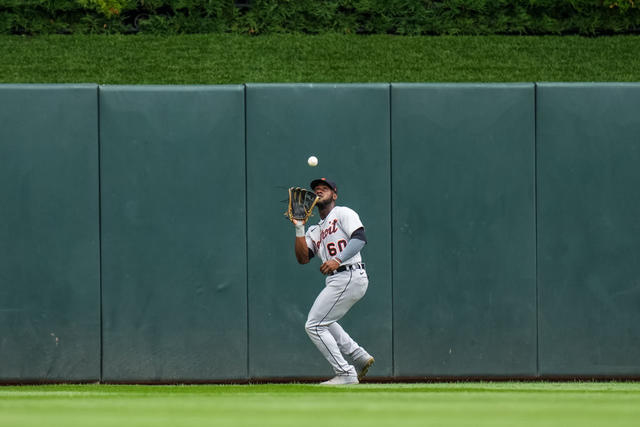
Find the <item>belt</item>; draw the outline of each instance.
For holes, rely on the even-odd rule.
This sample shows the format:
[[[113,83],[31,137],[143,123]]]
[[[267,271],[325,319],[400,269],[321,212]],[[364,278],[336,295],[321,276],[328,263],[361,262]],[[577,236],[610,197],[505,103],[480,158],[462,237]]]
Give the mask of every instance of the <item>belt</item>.
[[[337,273],[350,270],[362,269],[366,268],[364,263],[356,263],[354,264],[344,265],[339,267],[335,270],[334,270],[332,274],[337,274]]]

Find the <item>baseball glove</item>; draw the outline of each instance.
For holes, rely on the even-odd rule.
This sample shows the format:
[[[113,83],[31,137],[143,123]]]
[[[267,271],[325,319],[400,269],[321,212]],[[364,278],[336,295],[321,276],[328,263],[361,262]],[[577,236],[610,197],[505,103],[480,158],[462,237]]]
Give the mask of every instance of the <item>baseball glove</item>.
[[[319,197],[314,193],[312,191],[297,187],[293,187],[288,189],[289,193],[288,210],[283,214],[288,217],[292,222],[295,220],[305,223],[312,214],[312,211]]]

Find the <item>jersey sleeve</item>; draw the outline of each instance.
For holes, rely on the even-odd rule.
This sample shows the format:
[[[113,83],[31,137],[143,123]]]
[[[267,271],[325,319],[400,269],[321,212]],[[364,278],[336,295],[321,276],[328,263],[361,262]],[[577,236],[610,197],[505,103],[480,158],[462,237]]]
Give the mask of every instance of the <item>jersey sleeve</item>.
[[[311,228],[310,226],[305,235],[305,238],[307,246],[311,252],[315,255],[317,255],[316,248],[316,246],[313,239],[312,238],[312,226]]]
[[[364,228],[359,216],[355,211],[351,209],[346,207],[342,207],[339,212],[338,219],[340,223],[341,229],[348,235],[346,236],[351,236],[353,232],[359,228]]]

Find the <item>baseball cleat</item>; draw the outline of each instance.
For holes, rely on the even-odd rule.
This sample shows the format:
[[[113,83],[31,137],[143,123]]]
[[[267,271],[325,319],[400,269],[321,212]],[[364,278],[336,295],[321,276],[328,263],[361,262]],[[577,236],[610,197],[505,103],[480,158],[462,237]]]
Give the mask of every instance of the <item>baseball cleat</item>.
[[[362,364],[358,364],[356,367],[358,380],[362,380],[367,373],[370,367],[374,364],[375,360],[372,356],[369,356]]]
[[[358,384],[359,382],[357,377],[356,376],[348,375],[339,375],[327,381],[320,383],[320,385],[345,385]]]

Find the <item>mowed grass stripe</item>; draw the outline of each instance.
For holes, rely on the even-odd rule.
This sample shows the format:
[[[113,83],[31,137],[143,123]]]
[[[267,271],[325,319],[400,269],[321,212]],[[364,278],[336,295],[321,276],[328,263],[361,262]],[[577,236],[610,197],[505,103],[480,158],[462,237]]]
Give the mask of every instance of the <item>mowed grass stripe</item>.
[[[252,82],[484,82],[575,81],[640,81],[640,36],[623,36],[591,38],[572,36],[463,36],[419,37],[330,35],[275,35],[255,37],[235,35],[131,36],[44,36],[34,37],[0,36],[0,83],[75,83],[88,82],[104,84],[235,84]]]
[[[261,384],[191,385],[187,384],[173,385],[125,385],[103,384],[65,384],[10,386],[0,387],[0,396],[8,396],[18,397],[25,395],[89,394],[94,395],[162,395],[185,394],[244,394],[279,393],[283,394],[300,393],[380,393],[384,392],[395,393],[437,393],[441,392],[452,393],[480,392],[497,393],[505,392],[510,393],[554,393],[625,393],[640,394],[640,382],[576,382],[480,382],[428,383],[399,383],[395,384],[379,383],[367,383],[346,387],[328,387],[311,384],[288,383],[284,384]]]
[[[532,426],[547,425],[570,426],[635,426],[640,415],[640,383],[460,383],[456,384],[368,384],[341,388],[310,385],[137,386],[83,385],[6,387],[0,388],[0,425],[23,426],[31,425],[68,426],[94,425],[99,426],[190,426],[213,425],[297,426],[307,427],[332,425],[373,426],[399,425],[404,426],[435,425],[468,426]]]

